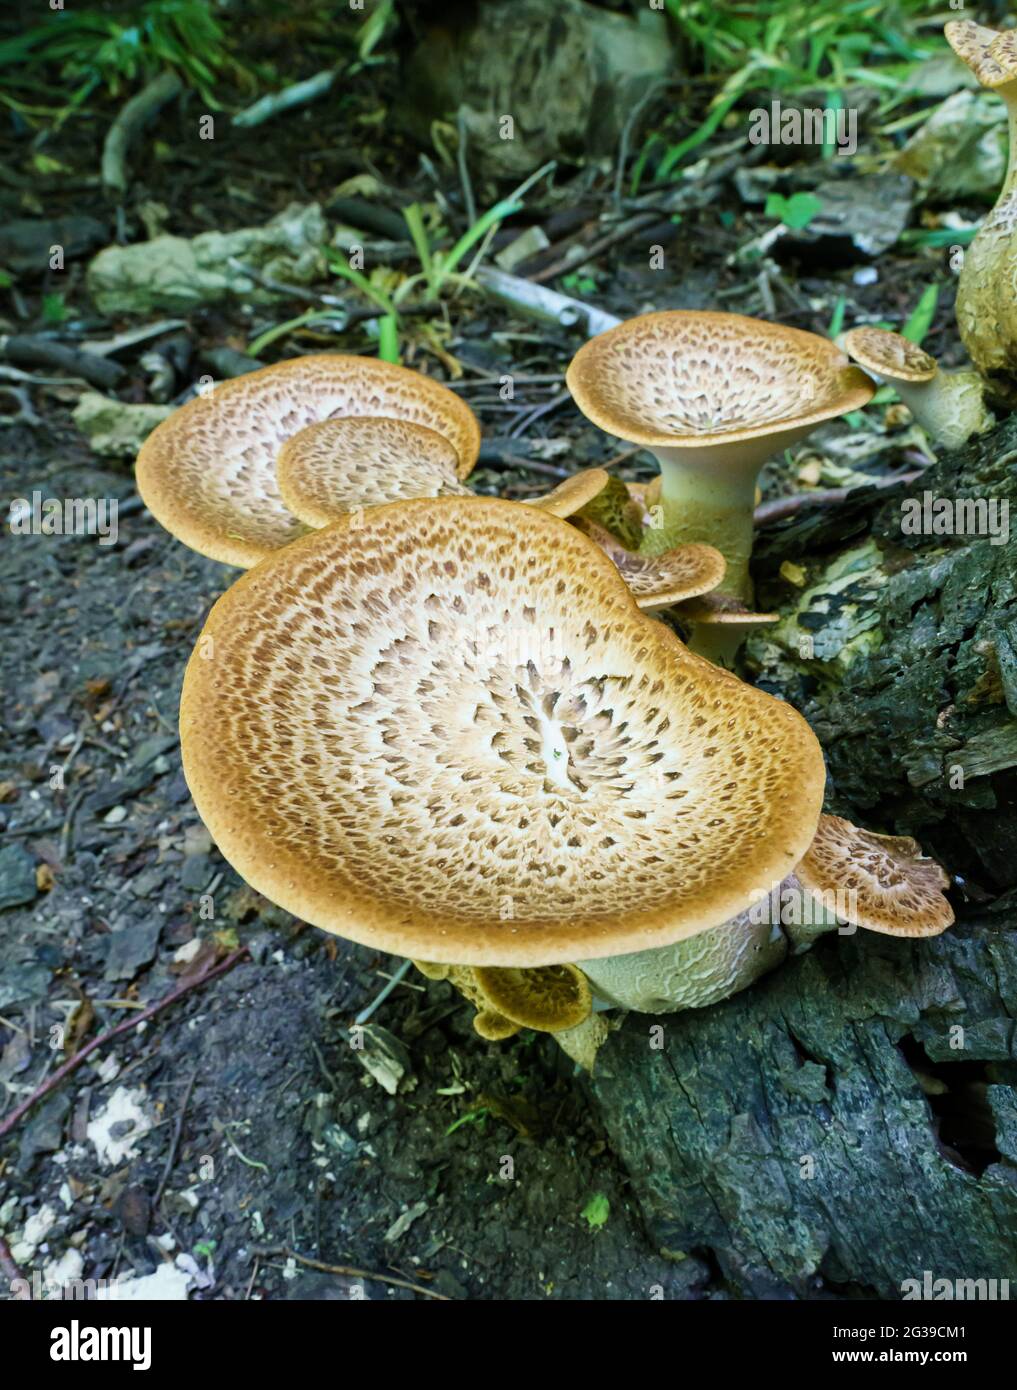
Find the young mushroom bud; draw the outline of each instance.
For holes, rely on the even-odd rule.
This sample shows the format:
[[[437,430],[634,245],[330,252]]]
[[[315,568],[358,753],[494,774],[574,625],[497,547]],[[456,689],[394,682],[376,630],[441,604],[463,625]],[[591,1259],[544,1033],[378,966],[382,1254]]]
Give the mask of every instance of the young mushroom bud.
[[[751,604],[750,560],[757,475],[766,460],[806,436],[819,423],[865,405],[875,391],[872,381],[849,363],[833,343],[814,334],[734,314],[699,311],[664,311],[633,318],[591,339],[576,353],[565,378],[579,409],[603,431],[652,450],[660,466],[662,526],[645,529],[640,549],[652,555],[687,542],[704,542],[720,549],[728,566],[721,590]]]
[[[289,438],[312,424],[338,417],[385,417],[421,425],[444,437],[455,450],[459,480],[470,474],[480,451],[480,428],[470,408],[442,384],[402,367],[375,359],[337,354],[294,358],[218,384],[178,409],[146,439],[135,466],[138,491],[156,520],[186,545],[213,559],[246,569],[305,533],[307,529],[285,505],[276,480],[277,454]]]
[[[998,31],[967,20],[947,22],[944,34],[954,50],[986,88],[995,92],[1004,102],[1009,120],[1009,163],[1000,196],[965,252],[958,283],[956,310],[959,331],[967,353],[996,396],[1011,407],[1017,404],[1017,275],[1013,272],[1017,261],[1017,30]]]
[[[669,944],[734,917],[790,873],[811,843],[821,807],[825,766],[816,737],[796,710],[695,657],[666,626],[642,614],[612,562],[575,527],[534,507],[479,496],[393,502],[300,538],[247,573],[214,605],[188,666],[180,705],[184,772],[198,810],[223,854],[254,888],[307,922],[373,947],[428,962],[517,968],[558,965]]]
[[[839,340],[845,352],[865,370],[893,386],[920,426],[931,438],[949,449],[961,447],[970,438],[993,427],[996,419],[984,402],[984,381],[974,370],[941,371],[932,357],[902,335],[873,327],[860,327],[849,331]]]

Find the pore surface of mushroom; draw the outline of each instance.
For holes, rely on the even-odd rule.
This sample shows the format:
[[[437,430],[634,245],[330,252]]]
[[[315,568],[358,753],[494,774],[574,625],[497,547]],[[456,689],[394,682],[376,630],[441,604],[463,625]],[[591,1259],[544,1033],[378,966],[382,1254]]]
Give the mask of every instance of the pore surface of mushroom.
[[[947,40],[985,88],[997,92],[1007,108],[1009,128],[1009,161],[1004,183],[997,202],[966,249],[958,282],[956,312],[960,335],[969,357],[997,395],[1011,407],[1017,404],[1017,30],[998,31],[969,20],[949,21],[944,28]]]
[[[765,460],[800,439],[821,422],[866,404],[875,390],[873,383],[826,338],[784,326],[733,314],[698,311],[663,311],[634,318],[593,338],[580,349],[567,371],[567,383],[581,411],[604,431],[652,450],[660,464],[662,525],[644,530],[641,548],[652,553],[693,541],[715,545],[723,554],[728,567],[722,590],[750,602],[749,558],[751,553],[756,479]]]
[[[223,853],[252,886],[304,920],[375,947],[430,961],[506,966],[552,965],[666,944],[729,919],[789,873],[813,839],[825,775],[819,744],[797,711],[698,659],[662,624],[642,614],[612,563],[574,527],[535,508],[484,497],[393,503],[299,539],[245,575],[215,604],[187,671],[180,710],[184,768],[197,808]]]
[[[984,381],[974,370],[941,371],[932,357],[902,335],[877,328],[864,326],[850,330],[840,339],[845,352],[863,368],[893,385],[901,399],[927,434],[947,448],[958,448],[974,435],[985,431],[995,425],[995,419],[984,403]]]
[[[275,472],[278,452],[291,436],[317,422],[345,415],[394,418],[422,425],[445,437],[457,451],[459,478],[468,476],[479,454],[480,428],[470,408],[443,385],[408,369],[374,359],[337,354],[292,359],[219,384],[178,409],[149,436],[139,453],[136,469],[138,492],[156,519],[179,540],[212,559],[247,568],[306,532],[306,527],[285,507]]]

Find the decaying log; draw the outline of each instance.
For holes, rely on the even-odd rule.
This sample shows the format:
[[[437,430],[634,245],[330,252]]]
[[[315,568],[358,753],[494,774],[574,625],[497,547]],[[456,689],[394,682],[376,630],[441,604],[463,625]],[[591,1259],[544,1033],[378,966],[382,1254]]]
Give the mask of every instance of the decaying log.
[[[879,831],[914,833],[963,881],[955,895],[960,923],[935,941],[906,942],[864,933],[830,937],[742,995],[710,1009],[661,1018],[631,1015],[603,1048],[591,1086],[612,1142],[627,1163],[651,1233],[664,1249],[715,1259],[733,1286],[749,1296],[904,1295],[908,1279],[1008,1279],[1017,1288],[1017,630],[1017,540],[994,545],[990,536],[903,534],[902,500],[967,496],[1009,502],[1017,526],[1017,420],[939,462],[916,482],[850,499],[839,509],[802,514],[762,537],[757,577],[761,602],[786,613],[775,638],[758,641],[752,653],[758,683],[793,702],[809,719],[828,753],[829,807]]]

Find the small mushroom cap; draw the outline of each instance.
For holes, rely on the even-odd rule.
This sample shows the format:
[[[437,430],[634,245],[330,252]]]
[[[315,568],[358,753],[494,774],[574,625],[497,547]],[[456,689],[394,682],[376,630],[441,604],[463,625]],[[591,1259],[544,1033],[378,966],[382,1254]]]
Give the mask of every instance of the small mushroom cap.
[[[530,969],[482,967],[474,968],[474,977],[491,1008],[518,1025],[540,1031],[556,1032],[578,1026],[591,1013],[592,999],[589,984],[581,971],[573,965],[563,964]]]
[[[878,328],[863,326],[851,330],[843,335],[841,341],[845,352],[861,366],[890,380],[919,383],[931,380],[939,373],[936,361],[916,344],[899,334]]]
[[[380,416],[406,420],[431,428],[449,440],[458,454],[460,479],[470,474],[480,450],[479,423],[467,405],[440,383],[403,367],[369,358],[337,354],[292,359],[219,384],[178,409],[147,438],[139,454],[135,471],[140,496],[157,520],[179,540],[212,559],[246,569],[306,532],[306,527],[285,507],[276,478],[277,452],[289,437],[312,423],[339,416]]]
[[[725,444],[801,429],[865,405],[876,390],[870,379],[850,364],[834,343],[818,335],[741,315],[702,311],[663,311],[632,318],[588,341],[573,358],[565,378],[580,410],[602,430],[638,445],[675,448]]]
[[[527,504],[544,510],[559,518],[570,517],[603,491],[611,479],[605,469],[591,468],[577,473],[564,480],[548,493],[537,498],[525,499]]]
[[[939,935],[954,922],[954,913],[942,891],[950,885],[950,877],[937,862],[924,856],[920,846],[913,838],[880,835],[860,829],[841,817],[822,815],[814,841],[794,872],[805,891],[837,901],[837,915],[864,929],[897,936],[918,937]]]
[[[948,21],[944,28],[945,37],[955,52],[974,74],[983,87],[997,89],[1017,82],[1017,30],[1000,31],[969,20]]]
[[[285,506],[302,522],[319,528],[356,509],[402,499],[470,494],[457,477],[458,455],[450,441],[434,430],[409,421],[381,418],[347,417],[318,422],[294,433],[280,448],[276,466],[279,489]]]
[[[666,626],[642,615],[613,564],[576,528],[537,509],[488,497],[395,502],[305,536],[242,576],[215,604],[187,669],[180,707],[184,771],[199,812],[223,853],[250,885],[307,922],[377,948],[428,962],[537,967],[666,944],[733,917],[789,874],[814,838],[825,780],[822,750],[796,710],[695,657]]]
[[[687,543],[652,557],[628,550],[606,529],[585,518],[574,518],[573,523],[593,540],[615,564],[641,609],[650,610],[661,608],[707,593],[721,583],[726,569],[724,556],[713,547],[702,543]]]

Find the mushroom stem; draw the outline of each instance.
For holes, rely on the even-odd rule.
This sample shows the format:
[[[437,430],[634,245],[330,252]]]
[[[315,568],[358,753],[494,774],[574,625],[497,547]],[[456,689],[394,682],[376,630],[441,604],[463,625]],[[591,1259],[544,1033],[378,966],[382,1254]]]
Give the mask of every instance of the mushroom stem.
[[[660,505],[663,524],[645,528],[640,551],[653,556],[689,542],[706,542],[720,550],[726,562],[725,577],[716,592],[737,597],[751,604],[753,591],[749,568],[753,537],[753,516],[756,482],[761,460],[740,468],[718,469],[715,450],[696,451],[661,448],[654,450],[661,472]]]
[[[892,383],[899,397],[929,436],[947,449],[959,448],[971,437],[993,427],[996,419],[984,404],[984,383],[976,372],[962,370],[953,372],[939,371],[930,382],[908,382],[896,380]]]
[[[755,625],[695,623],[692,627],[687,643],[690,650],[715,665],[733,671],[740,650],[749,632]]]

